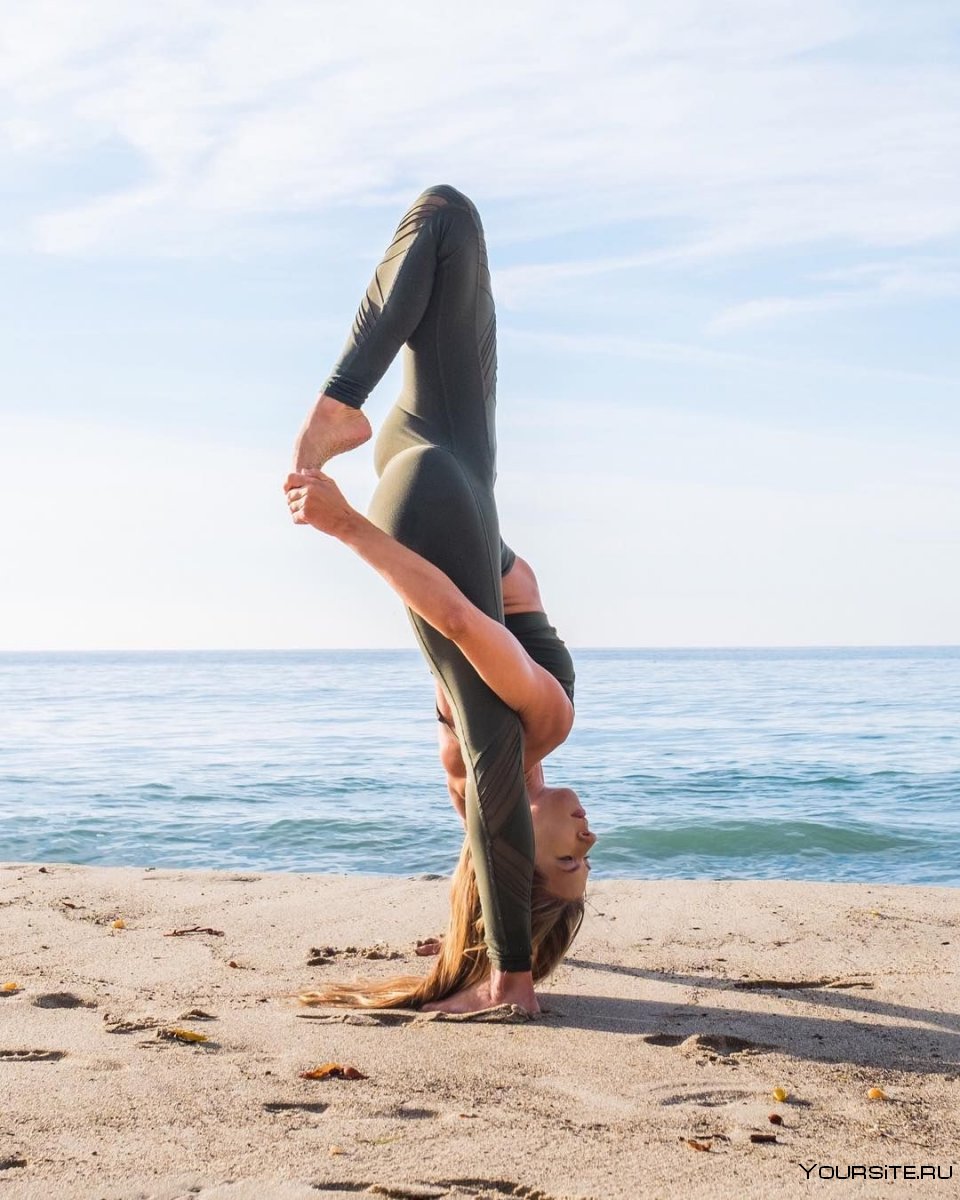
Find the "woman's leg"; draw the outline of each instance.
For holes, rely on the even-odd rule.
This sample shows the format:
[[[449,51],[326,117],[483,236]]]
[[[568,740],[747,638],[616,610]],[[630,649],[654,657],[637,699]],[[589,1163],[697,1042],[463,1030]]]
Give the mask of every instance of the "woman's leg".
[[[523,739],[519,718],[488,687],[456,646],[413,612],[409,616],[422,651],[450,701],[466,771],[466,821],[484,917],[486,942],[493,965],[504,972],[524,972],[530,969],[530,899],[533,869],[533,830],[523,773]],[[484,515],[466,475],[456,459],[443,447],[413,447],[394,457],[386,467],[371,504],[370,520],[441,569],[473,603],[489,614],[500,602],[499,579],[484,550],[490,547]]]
[[[402,391],[377,440],[378,475],[392,456],[411,445],[441,445],[452,451],[481,485],[492,489],[495,473],[496,322],[482,225],[474,205],[456,189],[442,184],[425,191],[405,214],[366,291],[345,346],[323,389],[325,395],[359,410],[398,353],[403,350],[404,381]]]
[[[403,345],[404,389],[378,436],[376,459],[381,480],[370,507],[373,522],[443,570],[480,610],[502,621],[501,546],[493,486],[495,475],[495,426],[496,326],[482,226],[473,204],[455,189],[443,186],[427,190],[403,218],[361,304],[348,342],[324,389],[326,395],[359,408]],[[430,666],[451,701],[467,770],[467,825],[482,904],[490,959],[500,971],[527,972],[530,968],[530,899],[533,870],[533,832],[523,776],[522,733],[518,717],[486,686],[455,646],[412,613],[414,630]]]

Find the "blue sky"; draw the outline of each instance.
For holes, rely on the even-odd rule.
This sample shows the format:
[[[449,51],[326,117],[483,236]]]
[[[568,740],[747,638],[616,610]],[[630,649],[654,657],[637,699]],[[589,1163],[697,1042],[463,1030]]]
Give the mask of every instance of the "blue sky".
[[[960,643],[960,51],[960,19],[952,3],[724,2],[460,4],[160,3],[143,12],[119,0],[40,3],[6,14],[0,36],[0,362],[0,649],[373,646],[413,644],[402,612],[384,584],[340,546],[289,524],[280,489],[295,431],[337,355],[370,272],[406,204],[428,183],[451,182],[472,196],[485,220],[499,319],[500,511],[505,536],[537,569],[549,615],[573,645],[778,645]],[[330,468],[359,508],[374,488],[367,447]],[[394,368],[367,405],[375,427],[398,390]]]

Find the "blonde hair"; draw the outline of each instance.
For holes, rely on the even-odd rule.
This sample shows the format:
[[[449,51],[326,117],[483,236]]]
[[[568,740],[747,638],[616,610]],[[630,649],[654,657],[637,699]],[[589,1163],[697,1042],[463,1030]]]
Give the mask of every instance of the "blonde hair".
[[[478,889],[469,846],[466,840],[451,882],[451,903],[448,927],[430,971],[426,976],[402,976],[380,982],[332,983],[317,990],[299,992],[298,999],[304,1005],[342,1005],[372,1008],[417,1007],[439,1000],[485,979],[492,969],[484,940],[484,926]],[[544,879],[535,870],[531,903],[532,943],[532,973],[535,982],[547,977],[559,964],[575,938],[583,919],[584,900],[565,900],[549,893]]]

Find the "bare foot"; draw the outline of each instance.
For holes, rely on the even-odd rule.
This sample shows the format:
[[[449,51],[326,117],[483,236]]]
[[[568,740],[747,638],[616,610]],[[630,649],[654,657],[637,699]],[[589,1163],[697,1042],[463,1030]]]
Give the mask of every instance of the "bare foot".
[[[423,1006],[423,1011],[440,1011],[454,1013],[470,1013],[511,1004],[516,1005],[531,1014],[539,1013],[540,1009],[533,987],[532,975],[528,973],[506,973],[495,971],[487,979],[435,1002]]]
[[[319,470],[332,457],[354,449],[370,439],[372,432],[369,422],[361,410],[353,408],[327,395],[322,395],[304,424],[297,439],[294,454],[294,471],[300,471],[306,468]]]

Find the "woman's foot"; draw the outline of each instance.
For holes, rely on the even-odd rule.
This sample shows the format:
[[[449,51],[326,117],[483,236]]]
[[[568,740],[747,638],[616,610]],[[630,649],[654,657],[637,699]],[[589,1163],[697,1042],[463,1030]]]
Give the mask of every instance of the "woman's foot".
[[[294,453],[294,470],[312,469],[320,470],[330,458],[356,448],[372,437],[371,425],[362,411],[342,403],[330,396],[322,395],[298,435]]]
[[[495,971],[488,978],[437,1001],[423,1006],[423,1011],[440,1011],[452,1013],[471,1013],[507,1005],[516,1005],[530,1014],[538,1014],[540,1009],[533,987],[532,975],[528,973],[506,973]]]

